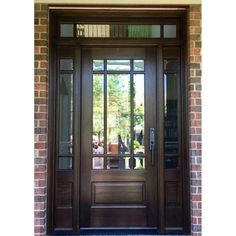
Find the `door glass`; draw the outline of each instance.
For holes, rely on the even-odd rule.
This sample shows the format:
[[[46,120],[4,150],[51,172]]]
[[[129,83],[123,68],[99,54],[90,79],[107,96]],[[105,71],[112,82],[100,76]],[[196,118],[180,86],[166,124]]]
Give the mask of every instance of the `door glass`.
[[[102,74],[93,74],[93,138],[93,154],[103,154],[104,152],[104,75]]]
[[[107,60],[107,70],[110,71],[130,71],[130,60]]]
[[[107,169],[130,169],[130,166],[129,161],[130,157],[108,157],[107,160]]]
[[[144,146],[144,74],[134,74],[133,82],[134,88],[134,94],[133,98],[134,102],[134,127],[133,131],[134,135],[134,141],[133,146],[134,150],[134,154],[143,154],[145,153]]]
[[[93,71],[103,71],[104,69],[104,60],[93,60]]]
[[[164,103],[165,125],[164,127],[165,131],[165,144],[164,148],[165,154],[164,152],[165,158],[165,167],[173,169],[173,168],[177,168],[178,164],[179,152],[178,127],[177,125],[178,123],[177,116],[178,118],[178,106],[177,87],[178,75],[177,73],[169,72],[166,69],[164,76]],[[177,63],[177,61],[171,60],[165,60],[169,62],[167,63],[173,63],[171,64]],[[178,66],[174,65],[173,64],[172,68]]]
[[[144,60],[134,60],[133,63],[134,71],[144,71]]]
[[[131,131],[130,122],[130,113],[131,109],[130,104],[130,74],[108,74],[107,77],[107,120],[107,153],[112,154],[125,154],[130,153],[129,145],[130,141],[130,129]]]
[[[93,117],[92,150],[92,169],[96,170],[101,169],[145,169],[145,146],[144,105],[144,60],[140,59],[135,60],[93,60],[93,111],[92,109]]]

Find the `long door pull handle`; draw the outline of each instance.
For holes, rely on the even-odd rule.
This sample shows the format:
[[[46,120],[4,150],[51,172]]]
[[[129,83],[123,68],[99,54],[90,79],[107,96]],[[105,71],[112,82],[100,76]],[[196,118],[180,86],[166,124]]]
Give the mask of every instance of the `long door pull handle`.
[[[149,139],[149,149],[151,152],[151,163],[154,167],[155,163],[155,130],[154,128],[150,128]]]

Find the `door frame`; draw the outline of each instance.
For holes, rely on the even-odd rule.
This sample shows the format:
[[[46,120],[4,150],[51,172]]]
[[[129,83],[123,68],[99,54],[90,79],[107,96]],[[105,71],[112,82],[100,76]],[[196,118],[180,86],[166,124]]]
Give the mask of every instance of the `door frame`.
[[[57,139],[56,135],[57,129],[57,107],[56,78],[58,75],[56,61],[57,48],[66,46],[72,49],[75,63],[81,65],[81,46],[85,45],[92,46],[92,45],[101,46],[107,45],[114,46],[155,46],[160,48],[166,45],[177,45],[181,46],[181,58],[182,56],[180,91],[182,95],[180,101],[181,109],[179,113],[181,120],[181,155],[183,158],[183,170],[182,174],[183,192],[184,231],[190,234],[190,172],[188,152],[189,149],[188,144],[189,131],[188,116],[188,84],[187,61],[187,13],[188,7],[170,6],[152,6],[148,5],[136,6],[127,6],[119,5],[115,6],[86,5],[76,5],[72,10],[66,8],[69,6],[54,6],[49,6],[50,11],[49,40],[49,106],[48,129],[48,150],[47,203],[47,233],[55,233],[54,224],[55,184],[56,175],[55,177]],[[149,39],[141,40],[135,40],[129,39],[125,40],[103,39],[60,39],[57,34],[60,21],[67,22],[79,22],[80,19],[86,16],[88,20],[96,22],[96,13],[100,18],[104,13],[108,22],[110,22],[110,17],[115,15],[115,19],[124,21],[124,18],[120,12],[125,13],[125,19],[128,22],[135,19],[147,22],[151,20],[160,19],[164,21],[169,20],[178,20],[181,25],[181,30],[182,38],[177,40]],[[73,198],[74,209],[73,210],[73,225],[71,233],[79,233],[79,192],[81,181],[79,171],[74,171],[73,178],[74,182],[73,191],[77,198]],[[164,195],[164,181],[158,187],[158,200],[160,210],[158,219],[159,223],[159,230],[161,234],[165,234]],[[81,104],[74,98],[74,117],[80,117],[80,119],[74,119],[74,134],[80,134]],[[76,67],[73,76],[79,78],[75,81],[74,88],[74,97],[81,97],[81,67]],[[81,150],[79,138],[75,138],[74,143],[75,149],[73,154],[79,158],[74,158],[74,170],[80,170],[80,157]],[[164,162],[158,157],[158,177],[163,180],[164,178]],[[160,117],[157,127],[162,135],[161,139],[163,140],[163,128],[160,122],[164,117]],[[160,79],[163,74],[163,66],[160,59],[158,71]],[[158,156],[163,156],[164,150],[163,145],[158,146]],[[157,105],[157,113],[162,114],[161,106]],[[163,87],[160,83],[158,93],[162,93]],[[161,49],[159,52],[158,58],[162,58]],[[109,7],[113,9],[108,11]]]

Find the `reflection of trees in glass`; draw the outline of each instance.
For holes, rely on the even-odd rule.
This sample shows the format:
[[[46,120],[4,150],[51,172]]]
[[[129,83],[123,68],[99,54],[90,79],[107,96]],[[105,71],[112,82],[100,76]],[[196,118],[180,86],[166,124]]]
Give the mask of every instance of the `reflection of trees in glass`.
[[[97,137],[97,142],[104,141],[100,139],[103,139],[103,127],[104,121],[103,123],[104,115],[104,103],[103,92],[104,94],[103,87],[103,75],[95,74],[93,76],[93,135]]]
[[[107,122],[108,124],[108,142],[113,142],[117,143],[118,139],[119,134],[123,140],[127,145],[130,138],[130,76],[127,74],[117,74],[111,75],[111,73],[108,77],[108,118]]]

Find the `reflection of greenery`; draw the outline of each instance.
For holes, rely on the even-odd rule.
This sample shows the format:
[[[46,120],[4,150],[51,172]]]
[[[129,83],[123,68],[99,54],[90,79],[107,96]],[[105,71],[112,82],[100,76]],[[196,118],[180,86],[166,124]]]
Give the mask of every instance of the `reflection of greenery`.
[[[131,105],[130,104],[131,100],[130,91],[130,78],[128,74],[109,74],[107,77],[107,116],[108,138],[108,142],[117,143],[118,135],[121,135],[122,140],[127,144],[129,144],[130,137],[131,133],[130,126]],[[93,134],[103,139],[104,133],[104,120],[103,122],[104,116],[104,87],[104,80],[102,74],[94,74],[93,79]],[[138,101],[141,95],[137,90],[137,94],[135,94],[133,99],[134,103],[134,126],[137,126],[143,129],[144,125],[144,112],[143,101]],[[137,149],[140,147],[140,143],[138,141],[134,141],[134,148]],[[137,84],[136,86],[134,82],[134,88],[136,88]],[[137,97],[137,102],[136,99],[136,95]]]
[[[134,140],[134,144],[133,147],[134,145],[134,150],[139,148],[140,147],[140,143],[136,140]]]
[[[93,78],[93,135],[97,135],[99,138],[102,134],[103,137],[103,109],[103,75],[101,75],[95,74]]]
[[[135,125],[138,125],[142,127],[144,126],[144,111],[143,106],[137,106],[134,110],[135,117],[134,115],[135,121]]]
[[[119,134],[123,140],[128,137],[129,137],[130,131],[130,81],[128,75],[115,74],[113,75],[109,75],[108,78],[108,120],[107,122],[110,129],[109,132],[109,142],[117,142],[117,138]]]

